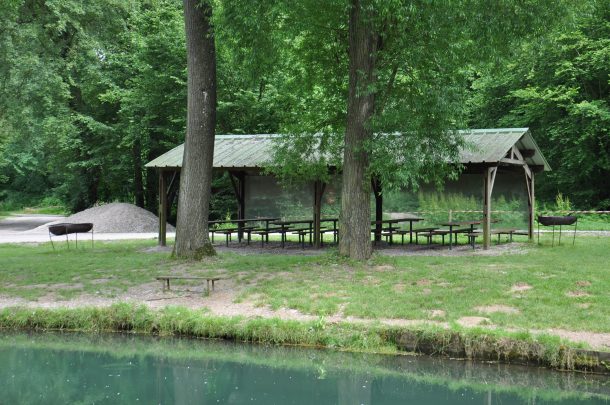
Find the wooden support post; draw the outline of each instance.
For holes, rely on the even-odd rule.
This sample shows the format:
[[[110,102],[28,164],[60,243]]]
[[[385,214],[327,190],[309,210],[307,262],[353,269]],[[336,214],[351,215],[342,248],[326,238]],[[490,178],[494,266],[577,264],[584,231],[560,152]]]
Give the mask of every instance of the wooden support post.
[[[489,167],[484,170],[484,179],[483,202],[483,249],[489,249],[491,242],[491,200],[493,185],[495,181],[495,177],[497,172],[497,167]]]
[[[169,218],[171,214],[171,209],[177,197],[180,180],[180,170],[175,170],[172,175],[167,188],[167,218]]]
[[[315,249],[320,248],[321,244],[320,242],[321,238],[320,230],[321,228],[321,214],[322,198],[325,188],[325,184],[320,181],[314,181],[314,193],[313,216],[313,244]]]
[[[245,177],[246,177],[244,172],[229,172],[231,181],[234,189],[234,193],[237,201],[238,206],[237,211],[237,219],[241,220],[245,219]],[[243,238],[243,229],[245,224],[242,222],[238,222],[238,239],[240,242]]]
[[[535,203],[534,180],[534,175],[533,170],[530,175],[525,171],[525,177],[528,194],[528,236],[530,240],[533,240],[534,236],[535,208]]]
[[[373,191],[375,200],[375,222],[376,220],[375,229],[375,234],[374,238],[375,242],[380,242],[381,240],[383,225],[381,221],[383,220],[383,202],[381,182],[378,178],[373,178],[371,181]]]
[[[161,246],[166,246],[166,235],[167,231],[166,227],[167,219],[167,188],[165,172],[163,170],[159,170],[158,174],[159,176],[159,208],[158,212],[159,218],[159,227],[158,244]]]

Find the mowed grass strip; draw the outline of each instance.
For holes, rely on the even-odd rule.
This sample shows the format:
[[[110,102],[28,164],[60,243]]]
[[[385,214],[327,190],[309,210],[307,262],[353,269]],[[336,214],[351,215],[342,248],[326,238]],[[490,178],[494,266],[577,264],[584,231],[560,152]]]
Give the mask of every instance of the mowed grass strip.
[[[13,296],[29,299],[36,299],[49,293],[55,292],[67,299],[75,297],[82,293],[102,293],[102,295],[111,295],[116,292],[123,291],[131,286],[151,281],[152,276],[166,272],[171,264],[167,253],[143,253],[142,249],[151,246],[151,241],[118,242],[108,243],[96,242],[93,250],[85,240],[77,250],[72,243],[72,249],[67,249],[65,244],[58,243],[54,251],[50,244],[32,245],[20,245],[10,244],[0,245],[0,295]]]
[[[232,277],[237,283],[237,300],[278,308],[289,308],[320,316],[352,316],[361,318],[428,319],[452,323],[464,317],[483,317],[483,323],[508,328],[542,329],[557,328],[579,331],[610,332],[610,238],[577,236],[576,245],[550,246],[546,235],[542,245],[526,245],[521,253],[496,256],[467,255],[451,256],[376,256],[365,264],[343,260],[331,250],[317,256],[281,254],[250,254],[226,253],[195,263],[171,259],[168,253],[145,252],[155,241],[98,243],[93,251],[89,248],[53,251],[50,246],[0,245],[0,296],[36,299],[52,291],[61,299],[70,299],[84,293],[98,293],[109,296],[137,285],[153,281],[155,276],[171,271],[186,275],[222,275]]]

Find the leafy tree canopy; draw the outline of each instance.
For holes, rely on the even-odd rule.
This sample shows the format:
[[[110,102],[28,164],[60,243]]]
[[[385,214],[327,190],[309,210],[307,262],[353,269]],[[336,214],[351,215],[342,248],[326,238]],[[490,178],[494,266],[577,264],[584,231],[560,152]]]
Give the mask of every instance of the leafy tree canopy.
[[[606,1],[595,2],[594,7],[579,17],[575,28],[571,30],[558,30],[544,40],[524,44],[505,66],[494,74],[481,77],[473,83],[474,95],[472,99],[472,124],[483,126],[528,126],[532,129],[540,146],[551,163],[553,171],[547,174],[541,183],[541,196],[551,201],[557,193],[561,192],[582,208],[610,209],[610,55],[610,3]]]

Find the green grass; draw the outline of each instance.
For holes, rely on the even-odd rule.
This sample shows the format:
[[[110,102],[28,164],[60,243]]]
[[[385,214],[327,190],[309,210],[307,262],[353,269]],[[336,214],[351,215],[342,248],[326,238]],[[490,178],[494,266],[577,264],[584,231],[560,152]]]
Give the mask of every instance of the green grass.
[[[610,273],[607,266],[610,261],[609,238],[578,236],[575,246],[550,247],[547,237],[543,238],[544,244],[527,246],[525,253],[496,256],[376,256],[367,263],[361,264],[339,258],[332,251],[316,256],[280,254],[250,254],[224,253],[201,262],[194,263],[170,259],[168,253],[144,253],[143,249],[152,245],[152,241],[97,243],[95,249],[88,248],[53,251],[49,245],[0,245],[0,295],[34,300],[52,293],[59,301],[85,294],[112,297],[140,284],[153,282],[156,275],[174,271],[192,275],[222,274],[236,280],[237,301],[250,301],[273,308],[290,308],[317,316],[344,315],[364,318],[431,319],[452,323],[465,316],[482,316],[500,328],[535,329],[558,328],[577,331],[610,332]],[[503,306],[512,308],[516,313],[481,313],[476,307]],[[532,289],[511,293],[511,287],[527,284]],[[445,316],[432,318],[431,310],[444,310]]]
[[[85,293],[107,296],[126,290],[131,286],[149,282],[156,275],[167,272],[171,264],[175,264],[166,253],[142,253],[140,249],[150,246],[150,242],[132,242],[110,243],[97,242],[92,250],[87,242],[83,244],[87,247],[67,250],[64,244],[58,243],[55,251],[49,243],[36,246],[4,244],[0,246],[0,294],[34,300],[51,292],[58,293],[60,298],[67,299]]]

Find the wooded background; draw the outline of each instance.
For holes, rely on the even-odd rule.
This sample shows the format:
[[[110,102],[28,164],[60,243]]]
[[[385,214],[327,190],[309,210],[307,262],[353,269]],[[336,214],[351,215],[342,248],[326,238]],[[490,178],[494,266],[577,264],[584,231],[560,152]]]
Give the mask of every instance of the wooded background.
[[[186,52],[182,3],[172,0],[100,0],[85,2],[74,0],[13,0],[0,2],[0,204],[3,209],[42,205],[62,205],[75,212],[99,202],[127,201],[156,211],[157,175],[142,165],[184,141],[186,122]],[[428,128],[430,134],[456,128],[529,127],[554,170],[537,178],[538,199],[552,202],[560,191],[577,208],[610,210],[610,1],[602,0],[564,10],[563,22],[548,29],[532,26],[532,34],[514,42],[508,32],[505,52],[451,62],[451,58],[467,51],[469,38],[446,28],[460,23],[458,12],[443,18],[442,10],[417,9],[418,2],[398,18],[406,18],[397,30],[387,29],[386,55],[400,55],[400,59],[379,59],[378,77],[385,87],[378,89],[383,119],[374,123],[379,130],[412,131]],[[302,150],[311,146],[305,133],[330,134],[345,131],[348,89],[348,15],[344,1],[302,2],[213,1],[218,83],[217,133],[295,133],[293,145]],[[234,209],[229,180],[219,175],[213,185],[212,217],[220,217]],[[411,187],[436,177],[410,171],[386,181]],[[288,163],[283,170],[294,173],[302,170],[291,163],[288,146],[277,157]],[[419,52],[392,53],[392,48],[408,42]],[[341,150],[338,139],[328,135],[326,149]],[[544,2],[529,1],[523,7],[547,7]],[[480,15],[482,22],[493,18],[489,13],[502,11],[487,10]],[[383,147],[373,153],[384,154]]]

